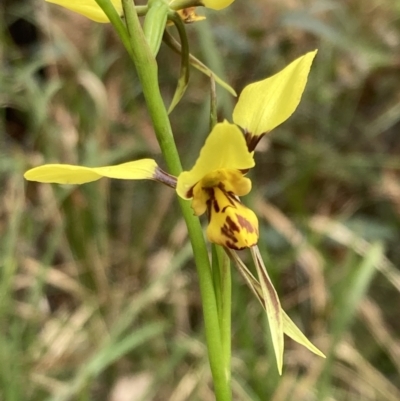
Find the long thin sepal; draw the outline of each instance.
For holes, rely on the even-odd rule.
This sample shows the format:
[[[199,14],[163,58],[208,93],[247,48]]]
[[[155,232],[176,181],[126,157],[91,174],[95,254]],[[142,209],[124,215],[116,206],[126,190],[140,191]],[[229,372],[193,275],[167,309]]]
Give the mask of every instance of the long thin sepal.
[[[231,249],[225,248],[225,250],[235,264],[238,270],[260,303],[266,311],[264,297],[261,285],[243,262],[235,251]],[[312,344],[295,324],[286,313],[282,308],[283,328],[284,334],[285,334],[317,355],[325,358],[325,356],[317,347]]]
[[[312,352],[321,357],[326,358],[326,357],[317,347],[313,345],[295,324],[283,309],[282,311],[283,317],[283,321],[284,333],[294,340],[308,349]]]
[[[250,247],[250,249],[257,272],[262,291],[264,304],[267,314],[275,354],[279,373],[282,374],[284,343],[283,333],[283,319],[281,305],[277,294],[268,274],[257,246]]]

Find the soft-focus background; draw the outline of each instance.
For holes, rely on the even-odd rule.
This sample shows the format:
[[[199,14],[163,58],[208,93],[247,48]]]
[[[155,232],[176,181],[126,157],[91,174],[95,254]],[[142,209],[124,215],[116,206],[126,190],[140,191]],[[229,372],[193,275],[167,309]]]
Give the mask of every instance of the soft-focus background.
[[[21,176],[26,169],[45,162],[76,163],[95,166],[122,162],[150,156],[164,166],[134,69],[110,26],[98,24],[43,1],[3,0],[0,11],[0,401],[66,401],[213,400],[197,279],[185,228],[173,191],[156,183],[103,180],[79,187],[26,183]],[[277,376],[264,313],[237,272],[233,271],[233,388],[235,401],[320,401],[327,400],[398,401],[400,397],[400,42],[400,2],[392,0],[239,0],[222,12],[207,12],[207,20],[187,27],[192,52],[239,91],[250,82],[267,77],[307,51],[319,48],[302,101],[295,114],[260,144],[253,176],[254,190],[244,201],[255,209],[261,221],[260,248],[286,310],[307,335],[328,355],[325,361],[287,339],[283,376]],[[185,167],[191,167],[208,132],[209,80],[193,69],[189,89],[170,117]],[[159,56],[160,82],[166,102],[171,101],[179,69],[179,57],[163,45]],[[235,99],[219,90],[219,119],[230,119]]]

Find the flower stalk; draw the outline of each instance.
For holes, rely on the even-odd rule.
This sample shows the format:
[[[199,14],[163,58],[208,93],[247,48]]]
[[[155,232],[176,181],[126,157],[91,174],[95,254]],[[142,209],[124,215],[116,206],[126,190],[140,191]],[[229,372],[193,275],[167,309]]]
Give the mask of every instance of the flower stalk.
[[[232,302],[231,293],[232,284],[231,283],[231,267],[228,255],[221,246],[213,244],[212,247],[212,271],[218,311],[222,347],[220,351],[223,359],[228,383],[230,383],[231,371],[231,306]]]
[[[129,36],[129,47],[128,51],[134,63],[141,84],[148,109],[160,147],[170,173],[177,176],[181,173],[182,169],[179,155],[176,148],[168,115],[159,89],[157,72],[158,72],[157,64],[151,50],[148,45],[141,26],[132,0],[122,0],[127,29]],[[193,214],[189,202],[179,198],[180,205],[187,227],[193,250],[199,281],[203,310],[205,328],[209,359],[214,382],[216,397],[218,401],[231,401],[231,392],[225,366],[225,358],[219,353],[222,347],[217,306],[210,264],[202,230],[198,219]],[[109,0],[95,0],[105,11],[121,36],[122,30],[120,26],[121,20],[115,22],[115,15],[108,15],[106,5],[110,6]],[[126,40],[124,46],[127,47]]]

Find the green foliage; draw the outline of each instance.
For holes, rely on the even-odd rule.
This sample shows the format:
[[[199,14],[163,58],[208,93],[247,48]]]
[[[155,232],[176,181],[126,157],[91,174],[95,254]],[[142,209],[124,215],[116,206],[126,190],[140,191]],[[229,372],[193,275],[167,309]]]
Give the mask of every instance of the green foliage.
[[[117,400],[117,390],[131,395],[130,400],[213,400],[198,290],[191,251],[173,191],[151,183],[98,181],[83,187],[60,187],[23,182],[23,171],[42,162],[78,163],[91,166],[126,162],[143,157],[154,157],[162,162],[137,78],[126,53],[109,27],[98,26],[72,14],[48,5],[37,9],[9,1],[0,14],[0,336],[0,401],[85,400]],[[246,401],[332,399],[344,400],[397,401],[400,397],[399,335],[400,263],[399,98],[400,84],[396,54],[400,38],[398,2],[384,0],[367,6],[360,0],[334,2],[318,1],[289,3],[257,0],[236,3],[220,13],[207,12],[207,20],[188,27],[190,51],[239,92],[246,85],[274,73],[307,50],[319,49],[302,103],[292,118],[263,140],[263,148],[256,153],[258,168],[254,173],[255,192],[244,201],[253,205],[260,218],[262,234],[259,247],[285,310],[314,343],[329,357],[320,359],[287,339],[283,375],[278,377],[263,310],[236,271],[232,270],[232,385],[235,399]],[[170,115],[185,168],[191,166],[209,130],[209,79],[192,68],[188,87],[183,98]],[[179,74],[179,59],[163,44],[158,57],[160,80],[166,105],[171,103]],[[22,15],[41,31],[41,43],[20,47],[12,40],[7,27]],[[230,118],[235,100],[225,89],[218,88],[219,120]]]

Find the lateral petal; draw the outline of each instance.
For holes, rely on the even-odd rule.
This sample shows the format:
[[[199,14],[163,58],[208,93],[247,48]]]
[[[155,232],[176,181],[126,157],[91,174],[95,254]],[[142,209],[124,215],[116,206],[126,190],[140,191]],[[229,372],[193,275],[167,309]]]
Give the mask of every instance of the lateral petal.
[[[27,171],[24,175],[25,179],[44,183],[73,184],[81,184],[97,180],[103,177],[132,180],[145,179],[155,179],[156,174],[158,167],[156,163],[153,159],[143,159],[141,160],[129,162],[118,165],[93,168],[88,167],[64,164],[50,164],[36,167]]]
[[[299,103],[305,87],[312,62],[317,52],[317,50],[304,55],[294,61],[281,71],[269,78],[246,86],[240,95],[233,113],[233,121],[252,136],[259,136],[268,132],[279,125],[292,115]]]
[[[108,18],[101,8],[98,5],[95,0],[46,0],[47,2],[59,5],[77,13],[81,14],[94,21],[102,23],[108,23],[110,22]],[[122,4],[121,0],[111,0],[112,3],[119,15],[123,14]]]

